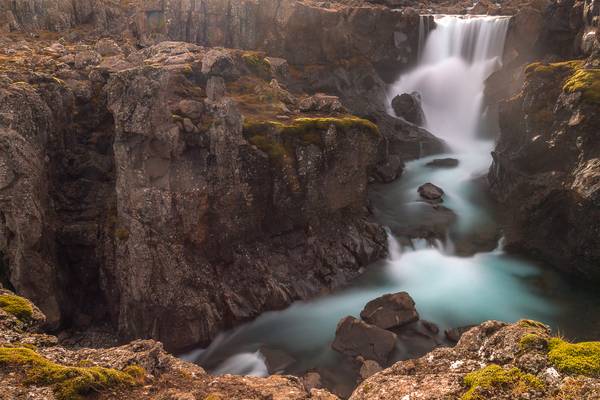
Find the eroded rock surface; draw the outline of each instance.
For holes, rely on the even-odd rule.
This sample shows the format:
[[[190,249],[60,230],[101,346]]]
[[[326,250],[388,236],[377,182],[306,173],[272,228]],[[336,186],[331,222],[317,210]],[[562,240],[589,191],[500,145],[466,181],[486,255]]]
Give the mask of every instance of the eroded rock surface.
[[[454,348],[439,348],[418,359],[399,362],[365,380],[353,393],[350,400],[380,400],[403,399],[427,400],[458,399],[511,399],[518,398],[541,399],[557,399],[574,398],[591,400],[600,396],[600,382],[596,373],[578,374],[561,366],[556,351],[561,339],[551,338],[548,328],[537,322],[524,320],[513,325],[495,321],[488,321],[466,332]]]

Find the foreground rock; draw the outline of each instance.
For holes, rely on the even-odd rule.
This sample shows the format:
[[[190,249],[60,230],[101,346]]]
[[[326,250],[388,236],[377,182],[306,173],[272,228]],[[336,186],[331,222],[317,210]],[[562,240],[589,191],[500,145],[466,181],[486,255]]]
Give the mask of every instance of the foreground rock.
[[[393,366],[367,379],[354,392],[350,399],[358,400],[426,399],[430,400],[455,399],[560,399],[575,398],[585,400],[597,399],[600,395],[600,342],[581,344],[571,344],[550,336],[548,328],[537,322],[524,320],[513,325],[495,321],[488,321],[466,332],[454,348],[440,348],[419,359],[398,362]]]
[[[394,111],[397,116],[417,125],[423,125],[425,121],[425,117],[421,105],[421,100],[418,93],[407,94],[409,93],[404,93],[394,97],[391,104]]]
[[[92,397],[96,399],[173,399],[200,400],[249,399],[306,400],[310,399],[333,400],[338,398],[324,390],[314,389],[307,390],[297,378],[277,375],[266,378],[231,376],[216,377],[208,375],[204,370],[196,365],[182,361],[165,352],[161,343],[151,340],[138,340],[123,346],[98,350],[82,348],[66,348],[57,344],[56,337],[37,332],[36,324],[44,317],[37,308],[26,299],[18,297],[7,291],[0,293],[0,384],[2,391],[0,399],[71,399]],[[21,303],[20,313],[2,304],[2,298],[9,295]]]
[[[394,349],[397,337],[394,333],[366,323],[353,317],[349,316],[342,319],[339,323],[336,330],[335,339],[332,344],[332,348],[337,351],[348,356],[353,357],[360,356],[368,360],[373,360],[380,364],[387,364],[390,355]]]
[[[418,320],[419,316],[415,308],[415,303],[408,293],[403,292],[384,295],[367,303],[360,315],[363,320],[368,323],[383,329],[397,328]]]

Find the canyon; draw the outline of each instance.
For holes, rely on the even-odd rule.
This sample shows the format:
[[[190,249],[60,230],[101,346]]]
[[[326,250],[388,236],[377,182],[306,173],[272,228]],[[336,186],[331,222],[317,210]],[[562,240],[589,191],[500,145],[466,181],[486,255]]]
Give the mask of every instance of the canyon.
[[[599,392],[596,370],[582,374],[552,364],[553,342],[548,326],[527,320],[512,324],[497,322],[444,322],[442,310],[421,302],[417,276],[401,276],[427,317],[447,331],[461,333],[450,343],[443,336],[443,331],[429,338],[433,342],[398,360],[378,359],[385,369],[349,385],[328,376],[328,369],[300,369],[295,377],[268,373],[269,377],[211,376],[225,355],[247,354],[246,338],[277,331],[299,313],[305,325],[321,306],[331,338],[338,314],[383,294],[379,287],[351,299],[345,293],[384,261],[411,272],[406,260],[431,258],[440,263],[476,263],[482,252],[501,259],[505,256],[496,251],[501,236],[504,252],[542,261],[570,279],[598,281],[600,258],[598,193],[600,193],[600,165],[598,160],[600,46],[597,31],[600,17],[596,1],[512,1],[497,5],[482,0],[473,6],[456,2],[429,3],[343,1],[249,0],[82,1],[53,0],[0,1],[0,284],[12,300],[13,292],[28,299],[26,319],[0,308],[0,349],[28,350],[58,365],[74,366],[83,361],[101,369],[113,384],[80,388],[99,398],[234,399],[595,398]],[[438,47],[431,53],[435,35],[462,30],[461,18],[443,20],[432,14],[492,14],[494,17],[472,17],[483,25],[469,32],[488,32],[486,22],[503,24],[490,34],[499,48],[480,60],[485,66],[472,81],[480,81],[467,95],[478,118],[482,103],[486,107],[485,118],[459,125],[464,108],[447,109],[450,120],[435,113],[443,99],[456,95],[455,106],[464,103],[456,92],[437,92],[439,74],[416,76],[427,59],[440,67],[447,61]],[[0,379],[14,398],[60,398],[65,383],[21,386],[22,372],[6,375],[0,365]],[[469,385],[467,376],[489,364],[528,375],[511,375],[511,385]],[[428,179],[445,179],[431,198],[412,206],[399,195]],[[459,147],[466,131],[497,139],[492,147]],[[207,348],[202,367],[170,356]],[[466,190],[450,182],[464,172],[477,200],[458,201]],[[494,208],[494,218],[461,224],[480,209]],[[392,96],[417,92],[392,110]],[[307,373],[320,374],[325,385],[310,385]],[[524,335],[535,335],[536,346],[522,348]],[[518,304],[501,316],[514,322]],[[12,350],[5,350],[4,360],[13,369]],[[589,328],[589,338],[597,339],[599,331]]]

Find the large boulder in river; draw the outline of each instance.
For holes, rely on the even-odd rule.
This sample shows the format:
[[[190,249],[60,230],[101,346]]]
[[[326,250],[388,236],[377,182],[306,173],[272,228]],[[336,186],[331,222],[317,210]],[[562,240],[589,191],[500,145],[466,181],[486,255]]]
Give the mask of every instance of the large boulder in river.
[[[421,100],[418,93],[413,92],[412,94],[404,93],[395,97],[392,101],[392,107],[396,115],[403,118],[408,121],[417,125],[422,125],[425,120],[424,114],[421,105]]]
[[[390,294],[386,294],[367,303],[360,315],[362,319],[368,323],[384,329],[397,328],[418,320],[419,316],[416,310],[414,301],[408,293],[404,292]]]
[[[428,201],[435,202],[443,202],[442,198],[445,192],[439,187],[431,183],[426,183],[419,187],[418,190],[419,195],[424,199]]]
[[[332,348],[341,353],[351,357],[362,356],[364,359],[373,360],[381,364],[387,364],[388,359],[395,347],[397,335],[391,332],[373,325],[368,324],[351,316],[347,316],[339,322],[336,331],[335,338],[332,344]]]
[[[459,164],[459,160],[454,158],[443,158],[441,159],[435,159],[431,161],[426,164],[427,167],[436,168],[453,168],[458,166]]]

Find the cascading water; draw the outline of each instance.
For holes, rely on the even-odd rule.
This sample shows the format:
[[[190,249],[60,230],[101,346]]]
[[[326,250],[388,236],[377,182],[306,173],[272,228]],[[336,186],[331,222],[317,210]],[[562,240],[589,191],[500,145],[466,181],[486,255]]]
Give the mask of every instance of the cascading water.
[[[400,93],[418,92],[421,96],[423,109],[427,122],[426,128],[444,140],[454,151],[471,151],[476,137],[481,116],[485,78],[500,67],[509,20],[507,17],[466,17],[442,16],[433,18],[437,27],[430,33],[422,52],[418,67],[411,72],[404,75],[391,87],[390,98]]]
[[[338,320],[347,315],[358,315],[367,302],[385,293],[408,291],[414,299],[421,318],[435,322],[442,329],[479,323],[490,318],[511,321],[523,318],[533,318],[551,323],[568,335],[589,330],[582,320],[561,310],[568,307],[599,309],[600,305],[594,296],[573,289],[554,273],[527,262],[507,256],[501,249],[468,257],[456,257],[451,246],[413,238],[410,246],[401,246],[390,233],[390,259],[373,266],[352,288],[308,302],[298,302],[283,311],[265,313],[252,322],[219,336],[209,348],[198,350],[185,356],[215,373],[267,375],[264,353],[278,351],[279,371],[298,375],[310,369],[318,369],[323,377],[336,387],[340,381],[348,383],[340,356],[330,348]],[[408,163],[402,179],[392,184],[373,189],[372,198],[378,220],[393,230],[424,218],[420,213],[423,208],[417,194],[417,187],[424,182],[438,183],[447,192],[443,203],[458,215],[458,231],[478,235],[481,228],[491,221],[488,210],[475,199],[480,195],[472,178],[488,169],[492,140],[481,139],[480,134],[484,81],[500,64],[508,22],[505,17],[470,17],[437,16],[436,27],[429,35],[418,66],[412,71],[400,77],[390,90],[390,96],[415,91],[421,94],[428,129],[447,142],[460,162],[458,167],[450,169],[434,169],[424,166],[432,157]],[[394,358],[402,359],[419,356],[430,349],[413,342],[408,347],[400,341]],[[443,333],[438,342],[443,343]]]

